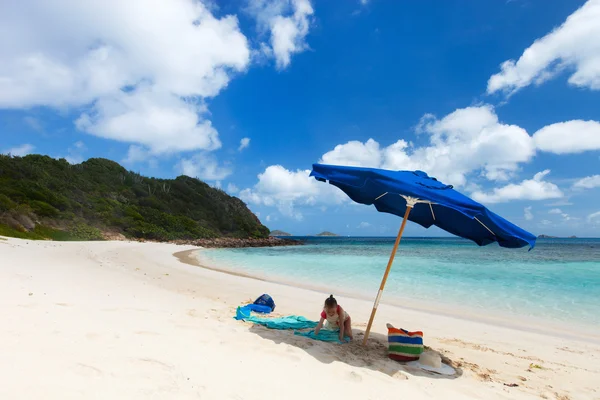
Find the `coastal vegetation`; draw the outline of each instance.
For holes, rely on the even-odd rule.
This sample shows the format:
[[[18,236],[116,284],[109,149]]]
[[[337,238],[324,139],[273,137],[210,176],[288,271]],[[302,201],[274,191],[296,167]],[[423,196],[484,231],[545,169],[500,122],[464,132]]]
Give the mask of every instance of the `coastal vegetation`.
[[[0,235],[31,239],[76,240],[99,240],[109,238],[129,238],[161,241],[224,237],[239,238],[267,238],[270,232],[247,207],[244,202],[195,178],[180,176],[174,179],[162,179],[146,177],[126,169],[114,161],[100,158],[93,158],[79,164],[70,164],[66,159],[56,159],[41,155],[30,155],[23,157],[0,155]]]

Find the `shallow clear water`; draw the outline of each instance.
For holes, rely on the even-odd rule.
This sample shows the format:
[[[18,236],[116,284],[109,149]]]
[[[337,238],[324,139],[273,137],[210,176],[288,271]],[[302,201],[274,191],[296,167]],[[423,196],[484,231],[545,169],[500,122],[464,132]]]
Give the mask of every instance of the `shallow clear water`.
[[[410,299],[413,305],[422,302],[443,304],[447,307],[458,305],[482,312],[493,311],[525,317],[529,316],[557,322],[579,322],[588,325],[600,325],[600,239],[540,239],[532,251],[500,248],[496,245],[480,247],[466,240],[451,238],[404,238],[401,243],[385,289],[383,302],[393,300],[400,301]],[[263,248],[225,249],[203,250],[198,257],[209,264],[277,281],[292,282],[302,286],[322,288],[335,294],[340,291],[373,297],[377,291],[395,238],[326,238],[308,237],[304,246]]]

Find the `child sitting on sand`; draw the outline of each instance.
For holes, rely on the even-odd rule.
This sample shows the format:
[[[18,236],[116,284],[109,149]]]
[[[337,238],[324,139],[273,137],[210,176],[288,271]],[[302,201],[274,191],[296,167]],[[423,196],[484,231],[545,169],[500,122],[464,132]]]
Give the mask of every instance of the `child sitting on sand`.
[[[335,330],[339,329],[339,335],[340,341],[343,341],[344,336],[348,336],[352,341],[353,337],[351,326],[351,319],[347,312],[339,305],[333,295],[329,295],[331,296],[325,300],[323,311],[322,311],[320,320],[315,330],[315,335],[317,335],[323,326],[326,320],[325,329]]]

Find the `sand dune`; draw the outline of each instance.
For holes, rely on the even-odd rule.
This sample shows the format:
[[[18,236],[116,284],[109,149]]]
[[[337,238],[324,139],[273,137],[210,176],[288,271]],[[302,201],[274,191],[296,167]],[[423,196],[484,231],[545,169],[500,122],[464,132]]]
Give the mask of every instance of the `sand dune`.
[[[423,312],[381,305],[368,346],[362,347],[359,340],[347,345],[328,344],[234,320],[235,307],[266,292],[276,298],[278,314],[298,314],[317,319],[324,294],[196,267],[188,254],[178,254],[185,264],[172,254],[193,248],[184,246],[129,242],[57,243],[9,239],[0,241],[0,399],[199,399],[329,398],[374,399],[401,398],[424,399],[600,399],[600,338],[591,336],[582,341],[564,332],[550,331],[543,334]],[[385,322],[408,329],[424,331],[426,345],[456,368],[457,374],[448,378],[391,361],[386,356]],[[343,297],[339,300],[353,316],[356,338],[360,340],[372,303]]]

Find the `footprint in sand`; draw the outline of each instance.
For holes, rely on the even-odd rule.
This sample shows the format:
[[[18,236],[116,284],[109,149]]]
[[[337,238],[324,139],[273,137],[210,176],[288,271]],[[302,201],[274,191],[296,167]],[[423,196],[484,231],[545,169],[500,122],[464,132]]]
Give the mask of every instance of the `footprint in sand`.
[[[584,354],[584,351],[575,350],[565,346],[566,347],[557,348],[557,350],[559,350],[572,353],[579,354]]]
[[[298,363],[299,363],[303,360],[299,357],[294,355],[287,355],[286,358],[291,361]]]
[[[187,315],[194,318],[197,317],[197,313],[196,309],[191,309],[187,311]]]
[[[84,336],[88,339],[93,340],[98,339],[102,336],[100,334],[94,333],[88,333]]]
[[[491,376],[489,373],[485,372],[479,372],[478,374],[477,372],[477,377],[481,380],[485,382],[491,382],[493,381]]]
[[[137,359],[138,363],[142,363],[148,365],[152,365],[160,367],[163,369],[170,371],[174,369],[174,367],[161,361],[154,359],[144,358],[141,358]]]
[[[103,372],[99,369],[93,366],[81,363],[76,364],[76,369],[79,374],[89,377],[99,377],[103,376]]]
[[[157,336],[161,334],[155,332],[149,331],[134,331],[134,334],[141,335],[153,336]]]
[[[304,341],[299,341],[295,343],[294,342],[294,346],[296,346],[300,348],[305,350],[313,346],[314,344],[310,342]]]
[[[408,380],[409,378],[409,377],[400,371],[397,371],[390,375],[390,376],[395,379],[400,380]]]
[[[358,373],[354,371],[351,371],[348,375],[349,380],[356,382],[362,382],[363,378],[361,377],[363,376]]]

